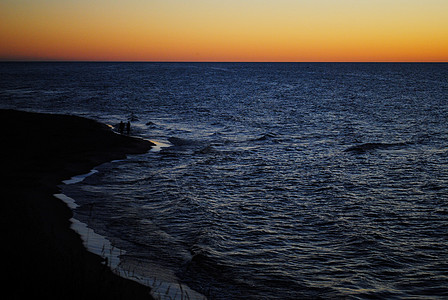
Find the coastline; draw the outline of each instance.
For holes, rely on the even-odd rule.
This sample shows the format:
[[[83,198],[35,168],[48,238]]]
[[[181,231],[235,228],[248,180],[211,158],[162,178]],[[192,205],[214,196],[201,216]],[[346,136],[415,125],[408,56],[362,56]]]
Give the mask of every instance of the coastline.
[[[0,114],[2,125],[3,195],[1,220],[4,241],[2,248],[6,278],[3,282],[7,293],[18,299],[28,296],[43,296],[49,298],[74,299],[99,297],[110,299],[152,299],[149,288],[136,282],[118,276],[109,269],[101,257],[86,250],[79,234],[72,230],[70,220],[73,215],[71,209],[62,201],[53,196],[59,192],[57,185],[73,176],[87,173],[96,166],[112,160],[125,158],[127,154],[140,154],[149,151],[154,144],[147,141],[114,133],[109,127],[92,120],[74,116],[36,113],[1,109]]]

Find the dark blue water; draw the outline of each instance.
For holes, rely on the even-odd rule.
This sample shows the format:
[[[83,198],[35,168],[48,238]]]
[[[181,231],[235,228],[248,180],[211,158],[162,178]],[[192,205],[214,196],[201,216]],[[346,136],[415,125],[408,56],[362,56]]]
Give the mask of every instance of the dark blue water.
[[[170,145],[158,152],[153,152],[98,167],[98,172],[80,183],[65,187],[64,192],[79,203],[75,216],[111,240],[115,246],[126,251],[120,258],[137,273],[170,271],[180,281],[212,299],[391,298],[448,298],[448,64],[421,64],[227,63],[9,63],[0,65],[0,107],[81,115],[113,125],[124,119],[132,122],[132,134]]]

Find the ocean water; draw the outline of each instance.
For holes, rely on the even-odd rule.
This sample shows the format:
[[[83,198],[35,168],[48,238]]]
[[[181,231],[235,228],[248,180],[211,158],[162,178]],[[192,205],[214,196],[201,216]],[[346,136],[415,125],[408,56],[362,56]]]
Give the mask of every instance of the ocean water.
[[[76,201],[75,217],[123,251],[119,254],[122,265],[137,276],[156,277],[163,281],[182,283],[210,299],[281,299],[342,298],[435,299],[448,297],[448,64],[323,63],[1,63],[0,68],[0,107],[42,112],[65,113],[88,117],[115,126],[121,121],[131,121],[133,135],[158,142],[162,147],[148,153],[101,165],[85,180],[62,186],[62,193]]]

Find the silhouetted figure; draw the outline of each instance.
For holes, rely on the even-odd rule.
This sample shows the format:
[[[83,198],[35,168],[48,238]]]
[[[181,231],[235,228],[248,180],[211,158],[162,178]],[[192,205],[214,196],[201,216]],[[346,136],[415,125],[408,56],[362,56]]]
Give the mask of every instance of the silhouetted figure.
[[[126,131],[129,136],[130,130],[130,121],[128,121],[126,125]]]
[[[123,134],[124,130],[124,123],[121,121],[119,125],[119,133],[122,134]]]

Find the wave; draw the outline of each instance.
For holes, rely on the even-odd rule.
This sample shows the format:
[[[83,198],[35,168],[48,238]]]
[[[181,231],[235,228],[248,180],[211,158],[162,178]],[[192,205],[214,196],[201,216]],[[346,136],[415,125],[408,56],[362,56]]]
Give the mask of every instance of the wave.
[[[197,144],[197,141],[186,139],[175,137],[170,137],[169,136],[168,141],[175,146],[184,146],[193,145]]]
[[[265,134],[262,136],[254,140],[259,141],[263,141],[277,137],[276,136],[276,135],[272,133],[269,133]]]
[[[218,152],[213,146],[209,145],[201,149],[194,152],[196,154],[207,154],[216,153]]]
[[[394,149],[392,148],[399,149],[405,147],[412,144],[413,143],[407,142],[398,142],[396,143],[365,143],[358,145],[352,146],[344,150],[344,152],[353,152],[362,153],[373,150],[382,149]]]

